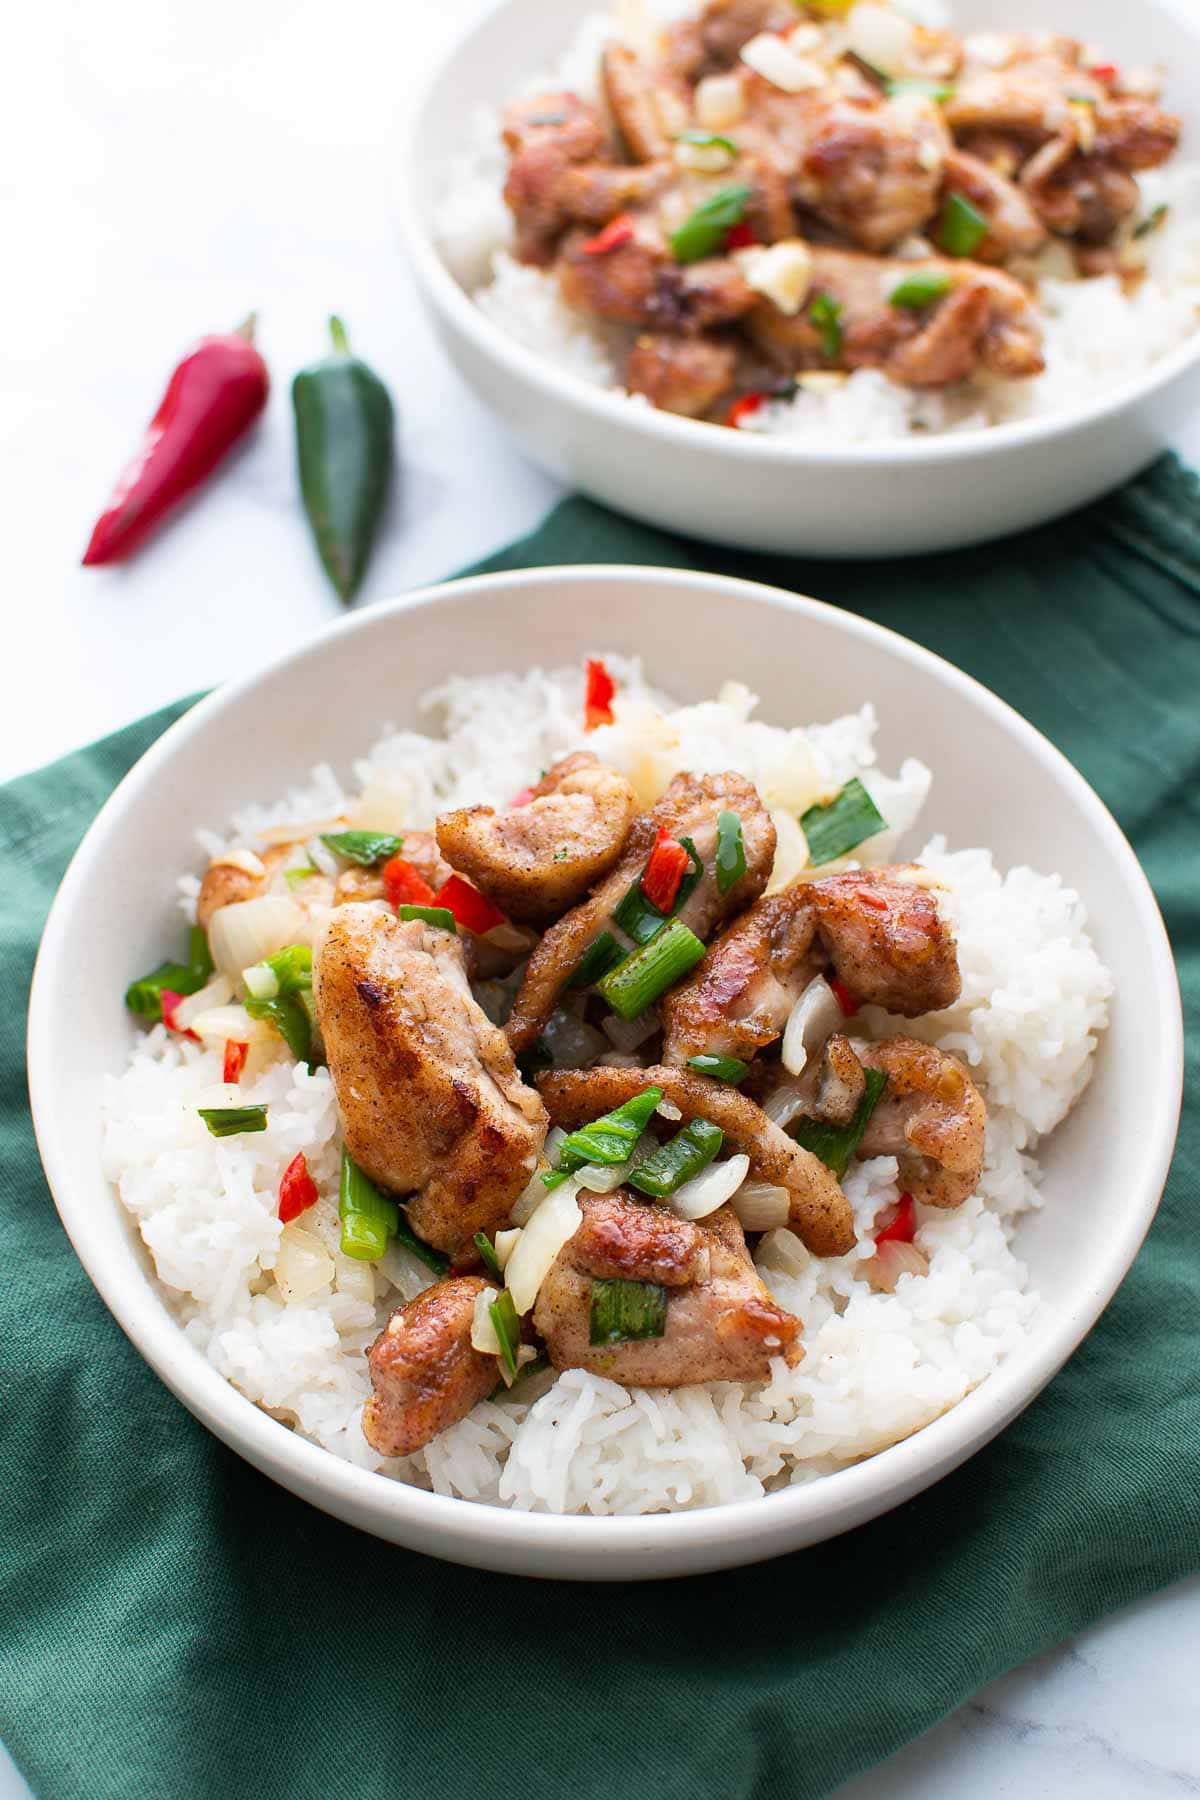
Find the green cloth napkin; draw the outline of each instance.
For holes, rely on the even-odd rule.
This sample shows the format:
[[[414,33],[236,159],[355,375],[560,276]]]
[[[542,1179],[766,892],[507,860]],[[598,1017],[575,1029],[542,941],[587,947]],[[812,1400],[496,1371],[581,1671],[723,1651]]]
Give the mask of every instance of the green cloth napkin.
[[[988,1680],[1130,1600],[1200,1567],[1200,1400],[1195,1367],[1200,1238],[1195,1225],[1200,1104],[1192,1094],[1168,1194],[1144,1252],[1100,1325],[1048,1390],[998,1441],[929,1493],[850,1537],[757,1568],[663,1585],[575,1587],[497,1577],[433,1562],[354,1533],[273,1486],[203,1431],[140,1360],[94,1294],[56,1220],[27,1121],[22,1027],[31,962],[46,907],[71,852],[109,789],[180,709],[174,707],[0,791],[6,897],[0,920],[0,1208],[6,1257],[0,1293],[0,1731],[41,1800],[209,1796],[473,1796],[500,1789],[528,1800],[820,1796],[927,1728]],[[1200,540],[1195,479],[1169,461],[1091,511],[1004,545],[901,564],[826,565],[739,556],[675,540],[574,499],[490,567],[614,560],[724,569],[820,594],[916,638],[980,677],[1050,735],[1093,782],[1130,833],[1167,913],[1191,1011],[1200,991],[1196,781],[1200,763]]]

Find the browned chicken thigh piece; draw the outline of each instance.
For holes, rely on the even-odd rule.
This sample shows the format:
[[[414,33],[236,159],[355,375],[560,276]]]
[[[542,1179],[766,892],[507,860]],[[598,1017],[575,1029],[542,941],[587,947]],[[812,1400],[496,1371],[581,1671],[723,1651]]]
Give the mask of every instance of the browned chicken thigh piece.
[[[607,1279],[608,1259],[595,1255],[587,1221],[560,1253],[541,1287],[533,1319],[556,1369],[584,1368],[632,1386],[665,1387],[713,1381],[766,1379],[772,1358],[783,1355],[790,1364],[799,1360],[800,1320],[780,1307],[755,1271],[737,1217],[727,1205],[690,1228],[702,1248],[683,1265],[677,1253],[659,1249],[660,1239],[670,1243],[679,1236],[679,1223],[666,1208],[625,1202],[643,1217],[639,1227],[640,1258],[631,1257],[625,1266],[638,1270],[621,1278],[654,1283],[667,1288],[665,1328],[662,1337],[607,1344],[590,1344],[590,1313],[593,1279]]]
[[[557,762],[533,790],[529,802],[500,813],[485,805],[444,813],[437,821],[438,844],[451,865],[467,876],[513,920],[542,926],[561,914],[610,871],[622,853],[637,808],[633,789],[623,776],[604,765],[590,752],[577,752]]]
[[[922,874],[918,865],[909,864],[850,871],[826,876],[806,884],[815,910],[817,933],[835,971],[858,1000],[909,1018],[954,1006],[962,990],[954,934],[940,912],[934,894],[914,879]]]
[[[669,1286],[685,1286],[709,1274],[708,1244],[700,1225],[680,1219],[667,1207],[647,1203],[619,1188],[609,1195],[579,1195],[582,1221],[569,1245],[571,1262],[594,1278],[638,1280]]]
[[[899,1160],[900,1185],[923,1203],[945,1208],[959,1207],[977,1187],[983,1164],[986,1112],[984,1100],[962,1064],[949,1054],[913,1038],[898,1037],[872,1042],[855,1040],[852,1047],[864,1067],[884,1070],[889,1082],[871,1116],[857,1152],[860,1157],[895,1155]]]
[[[258,898],[274,888],[276,878],[294,848],[290,843],[268,847],[254,853],[234,851],[235,861],[219,855],[212,860],[202,879],[196,906],[197,922],[207,931],[214,913],[221,907]],[[327,904],[332,894],[328,887],[324,896]],[[286,885],[281,883],[282,891],[287,892]]]
[[[670,156],[674,141],[691,125],[692,93],[687,83],[666,64],[655,64],[624,43],[613,41],[606,45],[601,60],[601,79],[607,104],[624,144],[635,163],[646,163]]]
[[[640,334],[626,360],[623,383],[629,392],[644,395],[656,408],[689,417],[704,416],[733,386],[738,363],[733,343],[701,335],[682,337],[663,332]]]
[[[350,905],[334,910],[313,963],[316,1006],[347,1149],[369,1178],[388,1191],[405,1197],[412,1228],[427,1242],[453,1255],[478,1231],[502,1222],[535,1169],[548,1123],[540,1098],[521,1082],[505,1035],[488,1020],[469,990],[460,939],[417,921],[402,923],[377,906]]]
[[[851,1208],[835,1177],[825,1164],[795,1142],[766,1116],[758,1105],[737,1089],[689,1070],[663,1066],[641,1069],[600,1066],[585,1070],[556,1070],[539,1077],[538,1085],[552,1122],[570,1131],[625,1103],[651,1086],[662,1087],[665,1098],[679,1108],[684,1120],[703,1118],[720,1127],[731,1150],[748,1155],[750,1178],[785,1188],[789,1194],[791,1226],[815,1255],[843,1255],[855,1242]]]
[[[462,1418],[493,1391],[499,1379],[497,1357],[477,1351],[470,1342],[475,1300],[487,1284],[475,1276],[459,1276],[433,1284],[396,1312],[367,1352],[373,1390],[363,1406],[362,1427],[369,1444],[385,1457],[410,1455]]]
[[[666,35],[666,60],[687,80],[695,82],[712,73],[720,73],[734,66],[742,48],[751,38],[763,32],[788,30],[797,23],[797,12],[791,0],[708,0],[695,17],[686,17],[670,23]]]
[[[560,194],[561,179],[574,165],[611,160],[605,130],[596,109],[571,92],[543,94],[511,104],[505,111],[502,137],[512,156],[503,196],[516,221],[517,257],[526,262],[545,263],[551,260],[554,243],[567,221]]]
[[[293,890],[284,879],[284,869],[300,845],[307,841],[312,832],[288,842],[271,845],[251,854],[235,851],[236,862],[220,855],[213,860],[203,878],[197,902],[197,921],[207,930],[218,908],[275,893],[288,896],[304,910],[384,897],[385,888],[381,870],[350,866],[332,878],[317,873]],[[440,855],[434,833],[407,829],[402,838],[402,854],[434,889],[440,887],[452,872]]]
[[[982,159],[956,147],[948,152],[944,165],[944,195],[957,194],[970,203],[988,223],[988,234],[973,252],[973,260],[986,263],[1003,263],[1011,257],[1032,255],[1047,241],[1048,231],[1028,197],[1017,184]]]
[[[704,871],[677,916],[704,941],[716,925],[759,897],[769,878],[776,848],[776,831],[752,784],[733,772],[719,775],[677,775],[655,807],[634,821],[620,863],[588,898],[549,929],[530,958],[506,1028],[511,1045],[518,1054],[529,1048],[545,1025],[589,946],[612,925],[612,914],[634,882],[640,878],[662,827],[676,840],[691,837]],[[723,895],[717,888],[715,866],[718,818],[727,809],[741,818],[746,871]]]
[[[981,367],[1010,379],[1037,374],[1044,366],[1040,327],[1028,294],[1018,282],[1001,270],[963,260],[925,257],[918,261],[891,260],[812,245],[812,295],[824,294],[840,308],[841,349],[837,360],[844,369],[875,367],[901,385],[937,388],[963,379]],[[788,373],[830,366],[823,336],[806,309],[790,317],[764,298],[745,316],[746,333],[767,357]],[[945,293],[919,309],[892,305],[889,296],[900,283],[920,273],[942,278],[948,285]]]

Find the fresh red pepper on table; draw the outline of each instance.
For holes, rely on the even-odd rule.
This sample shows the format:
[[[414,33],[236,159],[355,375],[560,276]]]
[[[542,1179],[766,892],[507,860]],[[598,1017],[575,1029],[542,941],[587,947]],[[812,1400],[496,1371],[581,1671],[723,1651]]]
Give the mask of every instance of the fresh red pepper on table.
[[[254,315],[234,333],[204,337],[176,367],[138,451],[120,477],[107,508],[98,518],[82,560],[86,567],[111,563],[129,556],[174,507],[203,482],[260,415],[266,403],[269,385],[266,365],[253,343]]]

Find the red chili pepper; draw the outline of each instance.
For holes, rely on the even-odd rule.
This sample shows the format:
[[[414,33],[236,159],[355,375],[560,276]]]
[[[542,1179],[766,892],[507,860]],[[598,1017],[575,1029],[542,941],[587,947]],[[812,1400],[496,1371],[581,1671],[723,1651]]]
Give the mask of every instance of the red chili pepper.
[[[477,889],[457,875],[452,875],[433,898],[432,904],[450,910],[459,925],[476,935],[482,935],[493,928],[506,922],[505,916]]]
[[[759,240],[751,227],[746,221],[742,221],[730,228],[726,236],[725,245],[726,250],[730,251],[752,247],[757,245]]]
[[[915,1204],[913,1196],[906,1192],[900,1195],[897,1210],[890,1222],[875,1235],[875,1242],[877,1247],[887,1242],[897,1242],[910,1243],[914,1240],[916,1228]]]
[[[511,809],[519,808],[531,803],[535,796],[534,787],[526,786],[513,796],[509,803]]]
[[[858,1011],[861,1004],[844,982],[837,978],[832,978],[829,984],[845,1017],[853,1017]]]
[[[399,856],[394,856],[383,866],[382,875],[387,900],[394,908],[403,904],[428,905],[434,904],[434,891],[411,863]]]
[[[1119,71],[1117,66],[1109,63],[1103,63],[1091,67],[1087,72],[1095,79],[1107,83],[1111,83],[1117,79]]]
[[[248,1043],[231,1040],[226,1040],[224,1054],[223,1079],[226,1083],[236,1084],[240,1082],[240,1078],[247,1059],[249,1047]]]
[[[305,1154],[301,1152],[296,1155],[285,1171],[280,1183],[278,1217],[284,1223],[288,1223],[316,1203],[319,1197],[317,1188],[308,1170]]]
[[[138,547],[160,520],[194,489],[202,483],[264,409],[269,387],[266,365],[253,343],[254,315],[235,333],[204,337],[176,367],[138,451],[120,477],[108,505],[96,523],[83,558],[85,567],[122,560]]]
[[[689,853],[683,845],[672,838],[665,827],[661,827],[641,882],[642,889],[647,899],[663,913],[669,913],[675,901],[682,879],[690,864]]]
[[[633,238],[635,231],[635,221],[629,213],[620,213],[613,219],[597,234],[584,242],[580,247],[583,253],[592,256],[603,255],[619,247]]]
[[[163,989],[161,993],[162,1020],[168,1029],[197,1042],[200,1041],[196,1033],[188,1028],[179,1026],[176,1019],[176,1012],[185,997],[173,990]]]
[[[614,716],[611,704],[616,692],[616,686],[602,659],[588,659],[586,663],[585,714],[585,730],[590,731],[601,725],[613,723]]]
[[[765,401],[766,396],[761,393],[755,392],[743,396],[731,404],[726,415],[725,424],[731,428],[736,428],[740,420],[759,411]]]

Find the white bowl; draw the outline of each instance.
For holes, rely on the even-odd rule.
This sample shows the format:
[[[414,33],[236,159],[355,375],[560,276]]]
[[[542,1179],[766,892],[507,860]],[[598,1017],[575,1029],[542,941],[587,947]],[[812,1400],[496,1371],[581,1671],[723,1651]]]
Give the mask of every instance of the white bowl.
[[[917,553],[969,544],[1034,525],[1086,503],[1136,473],[1174,440],[1200,395],[1200,335],[1167,354],[1150,372],[1071,411],[973,432],[876,444],[819,446],[725,430],[643,407],[563,372],[492,325],[449,271],[433,234],[449,171],[475,109],[496,106],[567,48],[584,16],[607,8],[604,0],[504,0],[461,41],[429,81],[411,116],[399,162],[400,210],[405,247],[422,293],[449,355],[480,398],[501,418],[533,461],[582,492],[655,525],[748,549],[837,557]],[[1004,28],[1059,29],[1099,43],[1119,63],[1164,63],[1170,74],[1167,99],[1185,120],[1184,156],[1193,137],[1200,155],[1200,10],[1182,0],[1009,0]],[[966,29],[997,29],[992,0],[957,0],[956,15]]]
[[[1102,803],[1055,749],[1000,701],[945,662],[880,627],[815,601],[719,577],[617,566],[520,572],[451,583],[352,615],[267,669],[217,691],[173,726],[128,775],[97,818],[67,872],[48,921],[33,981],[28,1073],[39,1145],[60,1214],[84,1265],[116,1319],[170,1388],[199,1419],[258,1468],[325,1510],[391,1541],[463,1563],[542,1576],[619,1579],[674,1575],[741,1564],[824,1539],[879,1514],[928,1486],[986,1442],[1035,1396],[1093,1325],[1135,1256],[1161,1194],[1177,1124],[1182,1058],[1179,993],[1167,939],[1152,895],[1133,853]],[[136,1232],[101,1172],[97,1100],[105,1074],[119,1070],[136,1031],[122,1008],[124,986],[178,936],[175,877],[198,862],[194,826],[219,821],[251,797],[271,798],[324,758],[344,773],[386,722],[415,723],[418,696],[452,672],[575,662],[598,641],[616,651],[647,653],[653,673],[686,700],[712,695],[723,676],[738,674],[762,694],[762,716],[780,723],[832,717],[873,698],[881,719],[880,754],[885,767],[915,753],[936,772],[925,827],[962,846],[988,843],[1001,861],[1058,871],[1085,896],[1098,948],[1116,978],[1117,996],[1091,1088],[1044,1152],[1046,1208],[1022,1222],[1018,1246],[1045,1301],[1020,1350],[954,1410],[895,1448],[826,1479],[746,1504],[638,1519],[530,1515],[432,1495],[351,1466],[294,1434],[238,1394],[188,1341],[165,1305]]]

